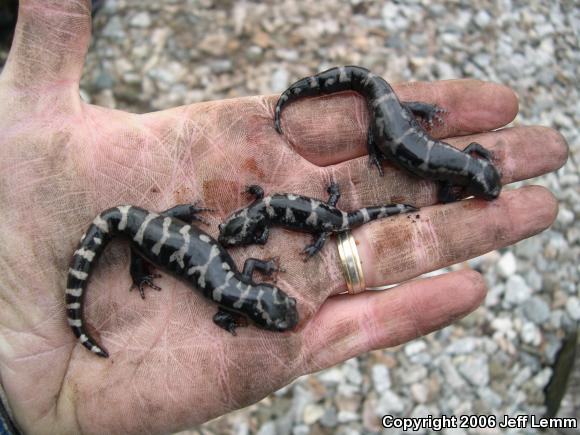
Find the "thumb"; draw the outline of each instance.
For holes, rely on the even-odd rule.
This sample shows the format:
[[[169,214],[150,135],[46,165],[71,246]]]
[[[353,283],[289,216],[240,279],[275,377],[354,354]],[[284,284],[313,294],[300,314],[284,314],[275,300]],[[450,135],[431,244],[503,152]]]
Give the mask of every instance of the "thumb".
[[[62,93],[64,87],[77,92],[84,61],[90,39],[91,18],[90,0],[20,0],[17,24],[11,50],[1,78],[7,81],[15,88],[30,91],[38,90],[44,92],[55,90]]]

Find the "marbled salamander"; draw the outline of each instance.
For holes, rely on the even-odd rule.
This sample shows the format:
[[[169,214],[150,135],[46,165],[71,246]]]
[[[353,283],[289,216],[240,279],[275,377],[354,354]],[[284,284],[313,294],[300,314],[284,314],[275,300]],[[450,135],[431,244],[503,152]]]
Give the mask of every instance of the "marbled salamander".
[[[86,348],[103,357],[109,356],[84,329],[82,313],[84,292],[94,264],[108,242],[116,235],[123,235],[131,239],[131,276],[144,298],[144,285],[160,290],[153,283],[153,276],[149,272],[146,260],[183,280],[191,286],[200,289],[205,297],[219,304],[220,308],[213,321],[219,326],[235,334],[235,327],[240,326],[235,319],[240,313],[252,320],[256,326],[266,330],[281,331],[291,330],[298,322],[296,300],[271,284],[253,282],[251,276],[255,268],[269,275],[277,269],[274,260],[264,261],[250,258],[245,261],[243,272],[239,272],[231,257],[216,240],[200,229],[185,222],[199,219],[195,214],[204,209],[190,205],[179,205],[159,214],[129,205],[123,205],[106,210],[97,216],[81,239],[70,266],[65,297],[68,321],[75,335]]]
[[[401,103],[391,87],[386,81],[364,68],[355,66],[334,67],[311,77],[304,78],[294,83],[280,96],[275,109],[275,127],[281,134],[280,117],[282,109],[286,104],[303,96],[313,96],[350,90],[360,93],[366,98],[371,117],[371,123],[368,133],[367,145],[370,161],[377,166],[382,176],[381,159],[387,159],[418,176],[426,179],[443,182],[439,197],[444,202],[455,200],[464,194],[478,196],[490,201],[498,196],[501,189],[500,175],[492,162],[491,153],[478,143],[473,142],[462,151],[444,142],[434,139],[428,135],[413,115],[420,116],[431,122],[441,109],[427,103],[415,102]],[[456,192],[457,188],[464,192]]]
[[[276,194],[265,196],[262,187],[255,185],[249,186],[247,192],[255,196],[255,201],[249,206],[235,212],[223,223],[219,225],[220,233],[218,240],[225,246],[229,246],[253,244],[265,244],[268,238],[270,226],[277,225],[294,230],[312,233],[315,241],[304,249],[307,258],[312,256],[322,249],[327,238],[330,234],[354,228],[372,220],[407,212],[416,211],[415,207],[404,204],[392,204],[383,206],[364,208],[348,213],[337,208],[336,204],[340,197],[339,185],[333,183],[328,188],[329,198],[326,203],[309,197],[291,194]]]

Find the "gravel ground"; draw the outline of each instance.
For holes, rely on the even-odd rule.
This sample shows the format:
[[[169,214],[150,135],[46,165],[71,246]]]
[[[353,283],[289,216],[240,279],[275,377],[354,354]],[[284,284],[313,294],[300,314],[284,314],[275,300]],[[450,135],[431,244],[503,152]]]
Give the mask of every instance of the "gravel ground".
[[[149,0],[145,1],[107,0],[95,20],[93,41],[82,83],[83,97],[95,104],[142,113],[205,100],[282,92],[293,80],[334,65],[360,64],[393,82],[469,77],[509,84],[520,97],[521,112],[513,124],[539,124],[557,128],[570,143],[572,156],[563,169],[532,181],[554,191],[560,202],[560,212],[553,227],[538,236],[451,268],[472,267],[484,273],[490,291],[484,304],[476,312],[449,327],[395,349],[372,352],[325,371],[302,378],[255,405],[209,423],[190,433],[281,434],[356,434],[381,432],[380,417],[385,414],[404,416],[491,414],[495,415],[544,414],[544,388],[552,376],[551,368],[566,332],[576,329],[580,318],[580,224],[580,142],[576,124],[580,116],[579,91],[580,55],[579,46],[580,12],[577,1],[450,1],[437,4],[427,0],[400,3],[357,0],[258,2],[223,0]],[[478,433],[482,431],[452,430],[443,433]]]

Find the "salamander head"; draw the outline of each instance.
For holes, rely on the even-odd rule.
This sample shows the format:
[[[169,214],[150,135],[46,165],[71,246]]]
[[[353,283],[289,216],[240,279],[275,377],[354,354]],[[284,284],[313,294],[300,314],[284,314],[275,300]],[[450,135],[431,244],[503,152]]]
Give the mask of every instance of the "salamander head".
[[[257,326],[263,329],[281,332],[292,330],[298,322],[298,313],[296,307],[296,299],[288,296],[282,290],[272,285],[263,283],[256,285],[258,292],[258,300],[252,302],[250,309],[244,311]]]
[[[467,189],[468,193],[486,200],[492,200],[498,197],[502,188],[500,175],[494,165],[484,160],[478,160],[481,164],[478,170],[473,177],[470,184]]]
[[[220,232],[218,240],[223,246],[245,245],[255,243],[263,231],[262,216],[253,214],[247,207],[234,213],[224,222],[218,226]]]

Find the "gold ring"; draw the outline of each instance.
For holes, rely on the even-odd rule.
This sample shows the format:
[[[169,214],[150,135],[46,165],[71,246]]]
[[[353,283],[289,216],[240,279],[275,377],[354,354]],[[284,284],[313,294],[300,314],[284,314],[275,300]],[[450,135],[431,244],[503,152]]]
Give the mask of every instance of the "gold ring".
[[[337,242],[340,260],[348,291],[349,294],[356,294],[365,290],[366,286],[363,274],[362,267],[355,240],[350,231],[350,230],[338,233]]]

